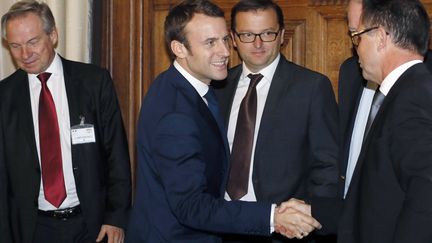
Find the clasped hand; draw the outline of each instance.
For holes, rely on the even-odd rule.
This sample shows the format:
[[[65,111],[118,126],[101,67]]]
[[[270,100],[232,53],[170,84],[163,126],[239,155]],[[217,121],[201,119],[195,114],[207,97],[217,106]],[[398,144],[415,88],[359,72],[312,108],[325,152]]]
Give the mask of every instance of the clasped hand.
[[[315,219],[311,215],[311,206],[305,203],[304,201],[293,198],[283,203],[276,208],[274,217],[275,229],[276,232],[281,234],[288,238],[296,238],[301,239],[306,236],[315,229],[321,229],[321,224]]]

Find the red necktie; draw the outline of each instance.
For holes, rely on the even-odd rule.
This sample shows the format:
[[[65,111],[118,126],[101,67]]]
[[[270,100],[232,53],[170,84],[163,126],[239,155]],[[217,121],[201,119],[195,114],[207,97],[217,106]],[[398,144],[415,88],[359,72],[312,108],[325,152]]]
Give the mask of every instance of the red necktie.
[[[251,80],[247,91],[241,103],[239,111],[230,160],[231,164],[230,174],[227,189],[228,194],[232,200],[238,200],[246,194],[248,190],[249,171],[252,153],[257,108],[257,97],[256,86],[263,77],[261,74],[249,74],[248,76]]]
[[[66,193],[63,173],[60,140],[60,136],[55,105],[52,97],[46,83],[52,73],[41,73],[37,76],[41,83],[42,86],[39,101],[39,128],[40,148],[40,152],[44,193],[46,200],[58,209],[66,197]]]

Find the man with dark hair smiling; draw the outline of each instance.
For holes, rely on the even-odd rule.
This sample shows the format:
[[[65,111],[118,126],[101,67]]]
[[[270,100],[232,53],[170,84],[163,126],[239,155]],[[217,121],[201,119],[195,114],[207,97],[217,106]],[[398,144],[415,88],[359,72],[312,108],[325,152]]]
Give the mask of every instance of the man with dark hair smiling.
[[[226,130],[220,115],[213,87],[209,86],[211,80],[221,80],[226,77],[229,52],[229,35],[222,10],[210,1],[202,0],[185,0],[171,9],[165,21],[165,36],[169,51],[174,60],[172,65],[154,80],[142,104],[138,125],[137,140],[138,163],[135,200],[127,233],[126,241],[131,243],[148,242],[154,243],[161,242],[221,242],[221,233],[228,233],[270,236],[274,227],[283,226],[291,232],[288,236],[301,238],[315,228],[320,227],[319,223],[309,216],[295,210],[289,210],[280,215],[271,201],[262,202],[227,201],[223,198],[229,170]]]

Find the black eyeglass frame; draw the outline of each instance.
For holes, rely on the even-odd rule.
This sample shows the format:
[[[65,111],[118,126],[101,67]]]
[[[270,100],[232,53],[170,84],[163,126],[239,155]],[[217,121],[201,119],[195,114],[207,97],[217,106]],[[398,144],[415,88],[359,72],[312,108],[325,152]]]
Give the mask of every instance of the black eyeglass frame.
[[[358,47],[359,43],[360,45],[361,35],[371,31],[379,28],[379,26],[375,26],[373,27],[367,28],[359,31],[351,32],[350,33],[351,40],[354,47]]]
[[[247,32],[242,32],[240,33],[236,31],[234,31],[235,35],[239,38],[240,42],[245,43],[252,43],[256,41],[256,37],[258,36],[262,42],[272,42],[276,40],[277,38],[277,37],[281,31],[281,29],[280,29],[276,31],[267,31],[256,34],[257,33]],[[270,34],[274,35],[274,38],[271,40],[263,40],[262,35],[265,34]],[[254,35],[254,36],[253,40],[249,41],[242,40],[242,37],[243,39],[245,35]]]

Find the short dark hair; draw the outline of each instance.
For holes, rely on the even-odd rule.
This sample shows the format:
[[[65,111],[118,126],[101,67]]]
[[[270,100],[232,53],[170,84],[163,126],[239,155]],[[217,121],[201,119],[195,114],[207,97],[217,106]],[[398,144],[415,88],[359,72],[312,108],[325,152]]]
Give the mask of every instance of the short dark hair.
[[[12,5],[8,12],[3,15],[1,19],[2,33],[3,38],[6,38],[6,25],[9,20],[27,15],[29,13],[33,13],[40,17],[42,21],[45,33],[50,34],[54,30],[55,26],[55,21],[52,13],[49,7],[46,3],[35,1],[19,1]]]
[[[194,14],[202,14],[213,17],[219,17],[224,18],[224,14],[223,10],[213,3],[207,0],[185,0],[175,6],[169,11],[168,15],[165,20],[164,26],[165,36],[165,43],[170,55],[171,59],[175,59],[175,56],[170,47],[171,41],[176,40],[182,43],[189,49],[189,46],[184,29],[187,24],[193,18]]]
[[[418,0],[369,0],[371,1],[364,1],[362,21],[364,25],[368,27],[381,26],[384,28],[391,37],[395,45],[401,48],[416,52],[421,55],[425,55],[428,49],[430,24],[428,15],[422,3]]]
[[[236,15],[240,12],[245,12],[261,10],[272,9],[276,12],[277,17],[280,30],[284,28],[284,19],[283,12],[279,5],[274,2],[271,0],[241,0],[232,8],[231,13],[231,29],[234,33],[236,25]]]

